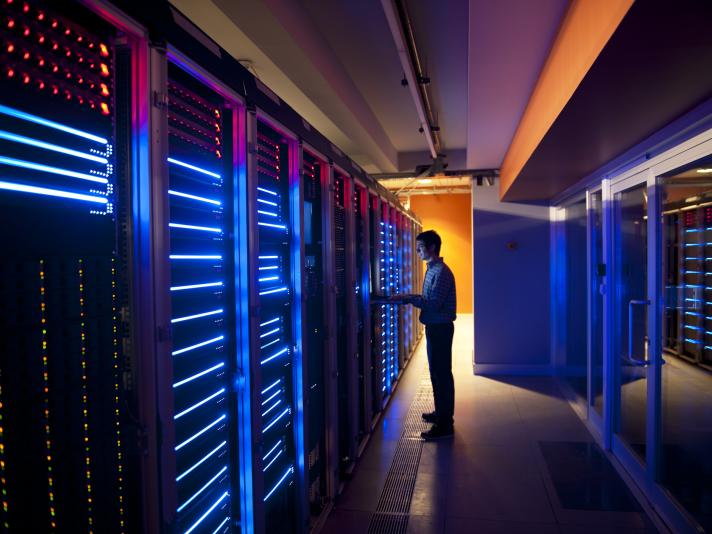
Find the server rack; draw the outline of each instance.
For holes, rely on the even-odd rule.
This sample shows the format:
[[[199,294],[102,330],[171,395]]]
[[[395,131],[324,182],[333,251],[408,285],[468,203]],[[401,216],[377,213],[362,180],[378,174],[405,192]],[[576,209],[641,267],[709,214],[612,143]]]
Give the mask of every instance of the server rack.
[[[340,469],[333,429],[336,414],[317,406],[337,390],[308,394],[321,375],[337,371],[330,286],[335,276],[323,258],[334,257],[328,234],[333,227],[334,191],[329,191],[327,159],[354,168],[362,183],[338,169],[343,181],[346,336],[346,448],[351,466],[386,398],[381,388],[382,368],[371,354],[371,289],[372,249],[385,258],[372,232],[399,211],[383,191],[371,194],[361,171],[287,107],[274,106],[275,99],[232,59],[205,48],[166,5],[152,12],[118,1],[155,32],[150,41],[169,45],[148,48],[149,35],[108,4],[96,4],[97,18],[89,8],[72,5],[72,20],[19,3],[7,8],[15,23],[4,30],[4,86],[32,87],[52,95],[36,99],[30,91],[2,91],[1,166],[10,171],[0,187],[5,248],[17,253],[16,262],[2,261],[3,324],[27,337],[2,335],[3,356],[37,341],[37,331],[18,310],[30,300],[20,291],[39,288],[36,315],[48,325],[39,332],[47,368],[30,380],[14,381],[37,370],[24,359],[2,360],[0,379],[3,475],[8,507],[0,509],[4,529],[18,525],[41,531],[60,506],[31,514],[17,483],[18,466],[29,464],[22,481],[53,471],[48,501],[63,506],[72,499],[72,522],[55,515],[58,530],[80,530],[91,521],[97,530],[220,532],[304,531],[315,524],[336,492],[335,474]],[[323,220],[306,206],[308,175],[296,138],[261,111],[259,122],[241,106],[243,98],[268,109],[330,156],[321,156]],[[46,456],[30,446],[20,452],[19,443],[38,443],[24,414],[39,404],[27,395],[41,380],[48,380],[49,432],[56,436],[48,464],[29,461]],[[53,314],[65,294],[73,297],[81,293],[70,309],[92,318],[91,325],[65,313]],[[60,430],[56,407],[80,407],[77,424]],[[74,381],[87,396],[64,395],[71,384],[58,378],[77,369],[89,370]],[[319,267],[319,245],[313,238],[321,222],[323,271],[327,287],[313,287]],[[326,348],[308,334],[326,312]],[[28,139],[39,142],[36,160],[16,148]],[[81,360],[63,365],[71,343],[79,343]],[[52,151],[52,146],[99,157],[82,162],[74,153]],[[86,464],[91,466],[91,487],[77,478]],[[71,444],[88,436],[90,445],[72,454]],[[35,282],[26,261],[42,261]],[[394,259],[392,227],[387,252]],[[76,206],[98,204],[83,213]],[[279,351],[266,345],[278,338]],[[77,259],[76,273],[65,267]],[[106,140],[103,146],[88,146],[98,139]],[[68,333],[64,349],[57,340]],[[332,424],[320,423],[325,412]],[[107,61],[88,61],[93,54]],[[96,364],[103,350],[109,357]]]
[[[133,126],[131,117],[117,107],[135,99],[129,80],[135,35],[82,5],[68,15],[33,2],[6,3],[0,33],[3,76],[0,84],[0,205],[1,243],[5,253],[0,264],[0,473],[0,523],[4,531],[134,531],[141,523],[135,392],[130,325],[132,260],[131,165],[127,149]],[[126,31],[126,41],[119,43],[117,30]]]
[[[667,295],[664,315],[666,351],[697,365],[712,370],[712,304],[709,300],[708,295],[712,288],[708,281],[712,275],[710,271],[710,250],[712,246],[712,206],[705,206],[678,211],[673,208],[686,206],[683,204],[673,207],[663,218],[667,229],[666,258],[666,289]]]
[[[305,329],[307,333],[304,340],[305,370],[304,394],[305,404],[305,447],[310,525],[313,529],[328,512],[328,506],[334,494],[334,483],[331,476],[330,469],[334,440],[328,424],[332,413],[331,395],[334,389],[329,379],[334,354],[333,317],[334,308],[329,257],[333,257],[332,227],[330,223],[333,206],[331,191],[331,168],[324,158],[316,155],[314,151],[303,148],[302,173],[304,197],[304,241]]]
[[[159,392],[160,397],[172,398],[171,417],[163,429],[173,441],[173,462],[163,465],[175,480],[164,480],[164,494],[169,502],[174,501],[174,511],[165,520],[170,530],[186,532],[228,532],[241,524],[239,491],[240,467],[236,380],[238,359],[237,323],[235,251],[237,247],[234,232],[235,210],[239,205],[233,188],[238,134],[236,130],[238,107],[184,69],[176,60],[167,64],[164,88],[167,180],[166,189],[161,192],[167,209],[171,341],[170,370],[166,373],[173,378],[170,388]]]
[[[359,449],[361,450],[371,428],[371,422],[374,415],[371,404],[370,383],[372,361],[371,354],[370,278],[369,258],[370,252],[369,203],[369,196],[367,187],[355,180],[353,196],[354,228],[354,236],[355,298],[356,351],[357,369],[357,401],[358,411],[357,416]]]
[[[296,140],[266,116],[257,117],[254,146],[250,150],[253,160],[250,191],[255,214],[252,236],[257,277],[253,277],[252,366],[253,431],[258,438],[253,460],[253,484],[255,491],[254,525],[257,532],[298,532],[304,529],[303,490],[304,465],[303,406],[301,391],[303,386],[302,349],[302,278],[301,267],[304,255],[301,240],[303,229],[299,172],[300,159]]]

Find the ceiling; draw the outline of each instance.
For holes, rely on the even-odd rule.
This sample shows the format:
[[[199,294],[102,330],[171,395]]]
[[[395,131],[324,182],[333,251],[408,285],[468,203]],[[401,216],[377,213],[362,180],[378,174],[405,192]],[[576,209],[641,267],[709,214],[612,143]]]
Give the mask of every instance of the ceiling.
[[[170,0],[186,16],[236,58],[242,60],[270,88],[369,173],[412,171],[416,165],[431,162],[425,137],[418,132],[419,118],[407,87],[402,87],[403,70],[380,0]],[[406,0],[424,67],[432,82],[428,85],[449,168],[499,168],[567,9],[568,0]]]

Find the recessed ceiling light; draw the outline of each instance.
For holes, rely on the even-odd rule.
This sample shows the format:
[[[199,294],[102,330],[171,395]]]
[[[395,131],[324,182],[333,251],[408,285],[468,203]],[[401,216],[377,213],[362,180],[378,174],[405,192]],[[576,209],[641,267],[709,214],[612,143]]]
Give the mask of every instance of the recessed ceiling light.
[[[423,179],[419,179],[419,183],[425,184],[429,184],[432,183],[432,179],[428,178],[421,178]],[[712,173],[712,170],[711,171]]]
[[[701,169],[697,169],[696,172],[702,174],[708,174],[712,173],[712,168],[699,168]]]

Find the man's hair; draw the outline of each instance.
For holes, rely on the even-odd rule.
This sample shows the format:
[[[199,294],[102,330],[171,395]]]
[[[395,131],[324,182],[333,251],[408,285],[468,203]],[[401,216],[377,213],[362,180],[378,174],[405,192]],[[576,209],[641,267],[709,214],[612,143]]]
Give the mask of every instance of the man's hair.
[[[435,247],[435,254],[440,255],[440,252],[442,240],[436,231],[432,230],[428,230],[421,233],[416,236],[416,241],[422,241],[428,249],[433,246]]]

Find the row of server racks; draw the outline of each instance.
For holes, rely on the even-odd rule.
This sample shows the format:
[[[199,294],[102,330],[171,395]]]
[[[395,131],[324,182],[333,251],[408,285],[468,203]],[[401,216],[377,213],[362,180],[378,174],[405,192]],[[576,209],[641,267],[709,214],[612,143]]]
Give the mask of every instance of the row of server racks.
[[[665,352],[708,370],[712,370],[712,206],[705,202],[699,205],[692,198],[693,202],[687,200],[669,203],[663,216],[664,224],[665,256],[663,264],[665,276],[665,300],[664,323]]]
[[[305,532],[317,529],[349,476],[420,335],[415,310],[372,302],[372,296],[416,291],[423,275],[413,249],[419,221],[238,63],[165,3],[48,2],[2,0],[0,104],[0,419],[0,523],[2,532],[178,532],[182,533]]]

